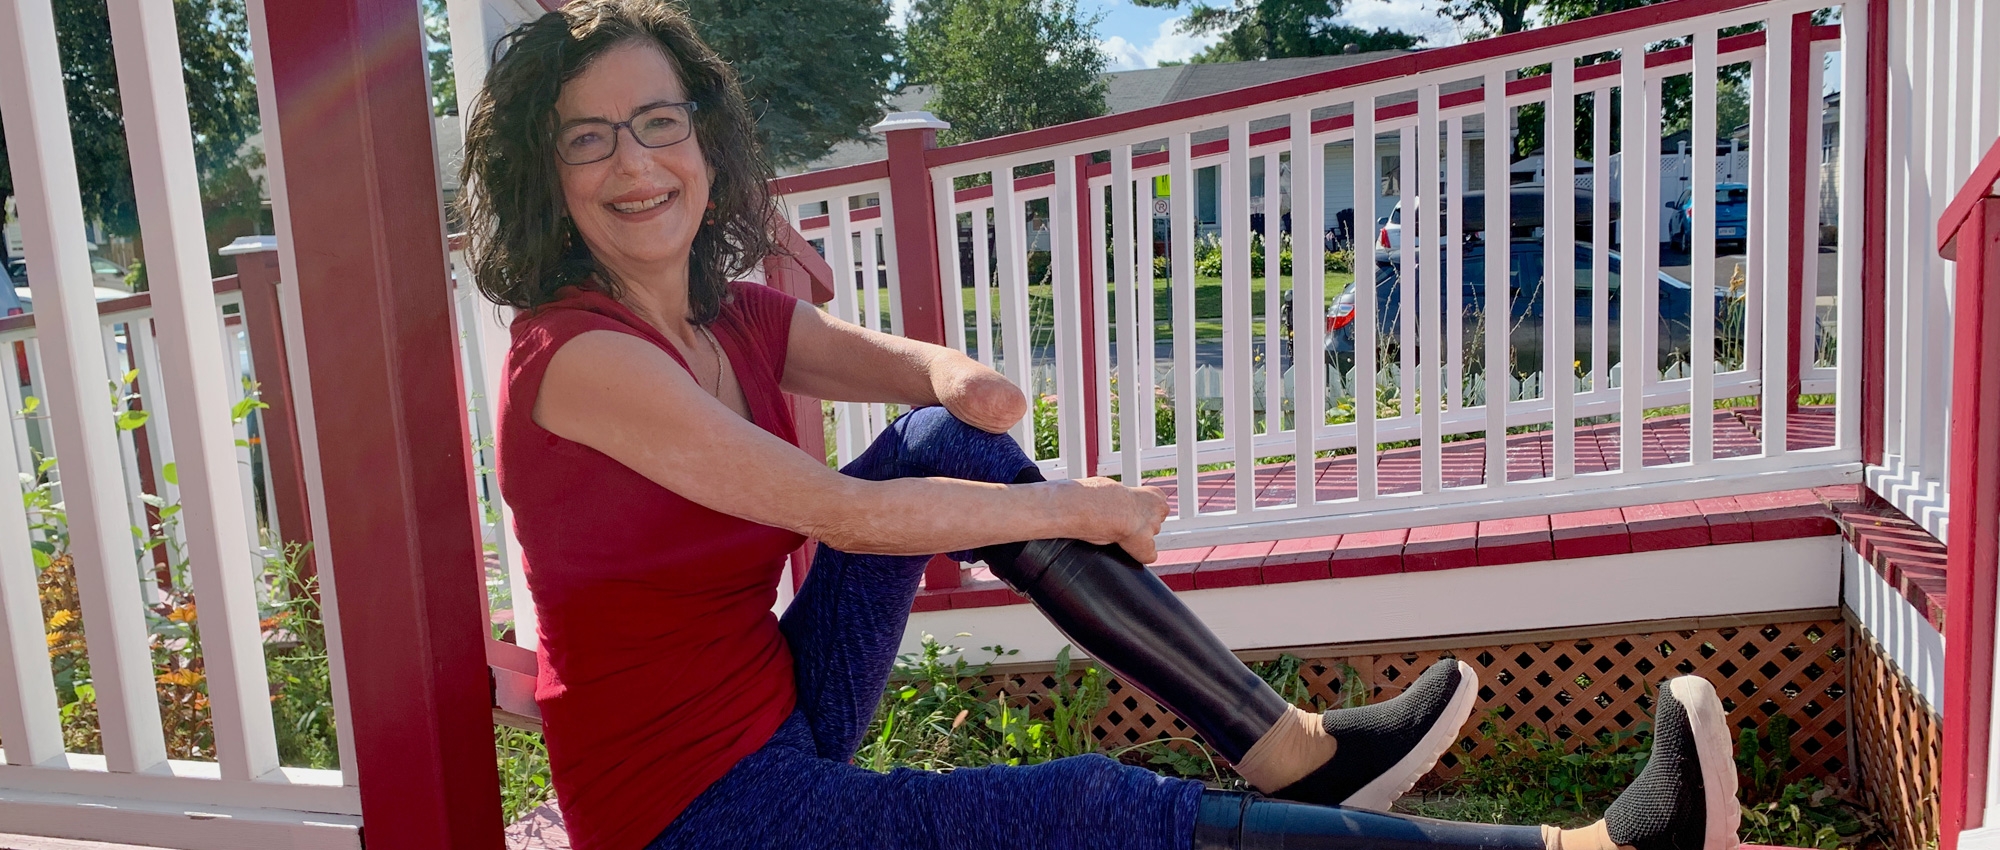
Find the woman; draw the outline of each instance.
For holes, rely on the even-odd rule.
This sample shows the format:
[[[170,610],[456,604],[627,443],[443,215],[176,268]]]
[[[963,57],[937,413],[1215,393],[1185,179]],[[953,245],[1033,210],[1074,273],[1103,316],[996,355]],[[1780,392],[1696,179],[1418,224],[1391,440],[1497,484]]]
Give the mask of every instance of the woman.
[[[1168,506],[1158,490],[1099,479],[1047,483],[1004,432],[1025,413],[1025,398],[1001,376],[950,350],[866,331],[765,287],[732,281],[771,251],[765,169],[733,72],[699,41],[683,12],[658,0],[578,0],[511,33],[472,110],[464,168],[473,275],[490,299],[518,307],[498,426],[502,493],[512,507],[542,625],[538,690],[557,794],[575,845],[584,850],[702,847],[1351,847],[1389,845],[1587,850],[1733,848],[1737,812],[1727,730],[1711,687],[1690,678],[1662,687],[1652,763],[1603,821],[1581,830],[1444,823],[1378,813],[1429,769],[1466,720],[1477,685],[1466,665],[1441,661],[1394,701],[1316,716],[1288,705],[1245,668],[1145,569]],[[1187,719],[1263,795],[1218,791],[1090,755],[1029,767],[874,773],[848,764],[877,705],[925,562],[937,551],[986,561],[1089,654]],[[918,406],[838,474],[798,449],[780,391],[825,398]],[[781,620],[770,614],[783,557],[808,536],[821,541],[810,575]]]

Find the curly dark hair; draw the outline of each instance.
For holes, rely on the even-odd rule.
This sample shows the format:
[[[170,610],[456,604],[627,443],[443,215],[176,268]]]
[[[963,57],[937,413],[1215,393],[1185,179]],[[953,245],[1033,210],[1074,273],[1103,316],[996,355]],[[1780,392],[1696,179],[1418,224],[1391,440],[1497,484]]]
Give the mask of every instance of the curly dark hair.
[[[460,211],[467,228],[467,253],[473,278],[487,299],[527,310],[553,300],[558,289],[595,277],[595,286],[615,298],[622,294],[620,283],[592,255],[570,219],[565,217],[554,148],[558,120],[555,107],[562,87],[605,52],[633,41],[658,44],[675,68],[690,98],[700,105],[693,115],[697,141],[715,175],[709,194],[714,207],[692,244],[689,280],[690,321],[704,325],[718,316],[730,279],[742,275],[775,250],[770,225],[769,166],[763,156],[734,71],[699,38],[685,9],[666,0],[575,0],[513,30],[501,39],[485,84],[472,103],[465,135]]]

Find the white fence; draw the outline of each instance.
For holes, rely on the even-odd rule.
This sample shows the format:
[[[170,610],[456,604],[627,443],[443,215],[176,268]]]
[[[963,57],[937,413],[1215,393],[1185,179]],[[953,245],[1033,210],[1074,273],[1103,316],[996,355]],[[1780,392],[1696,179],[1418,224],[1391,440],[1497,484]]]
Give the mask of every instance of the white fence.
[[[2000,131],[2000,50],[2000,14],[1988,0],[1910,0],[1890,4],[1887,139],[1888,175],[1886,221],[1887,286],[1882,463],[1868,469],[1868,485],[1942,541],[1947,539],[1952,363],[1954,264],[1943,260],[1935,249],[1937,219]],[[2000,816],[2000,795],[1989,802]],[[1851,137],[1841,147],[1854,151]]]
[[[189,846],[358,847],[358,792],[342,771],[284,767],[280,762],[259,610],[265,557],[277,533],[269,483],[250,479],[252,466],[269,467],[251,446],[253,413],[240,423],[231,416],[255,370],[233,318],[242,301],[212,285],[173,6],[149,0],[111,0],[109,14],[150,294],[101,306],[94,299],[53,14],[49,0],[20,0],[0,9],[0,96],[33,300],[32,319],[7,319],[0,337],[10,426],[0,429],[0,453],[24,473],[52,475],[64,522],[32,532],[23,509],[0,506],[0,826],[1,831]],[[148,627],[157,565],[134,536],[149,525],[144,480],[153,481],[154,508],[171,508],[178,531],[170,549],[183,554],[188,588],[198,599],[198,652],[212,746],[171,758],[154,653],[192,649],[168,643]],[[100,753],[71,752],[64,735],[80,727],[61,717],[36,581],[58,552],[70,559],[87,634],[89,699]],[[137,423],[131,394],[145,410],[144,430],[118,427]]]
[[[1179,497],[1168,546],[1407,526],[1450,506],[1454,521],[1704,494],[1855,480],[1859,461],[1856,323],[1816,329],[1811,310],[1789,310],[1793,269],[1783,249],[1791,233],[1791,205],[1760,200],[1791,197],[1783,144],[1757,145],[1740,361],[1670,379],[1651,368],[1643,381],[1612,382],[1616,351],[1657,350],[1658,250],[1633,245],[1616,279],[1608,271],[1609,194],[1597,193],[1593,229],[1574,240],[1574,211],[1553,204],[1540,245],[1487,245],[1486,279],[1462,283],[1493,305],[1510,300],[1505,252],[1539,249],[1551,257],[1587,247],[1587,267],[1550,264],[1547,316],[1541,372],[1583,361],[1586,391],[1561,380],[1540,397],[1494,404],[1464,402],[1469,370],[1489,369],[1485,382],[1511,380],[1506,336],[1487,333],[1484,349],[1464,345],[1483,319],[1462,314],[1461,299],[1412,298],[1412,290],[1459,286],[1466,241],[1451,210],[1462,204],[1463,178],[1448,185],[1444,239],[1403,239],[1399,264],[1430,285],[1402,288],[1396,339],[1377,340],[1376,298],[1356,298],[1357,397],[1377,398],[1377,348],[1398,360],[1395,397],[1447,400],[1444,404],[1354,405],[1352,419],[1296,428],[1287,406],[1318,420],[1328,376],[1322,369],[1258,370],[1257,356],[1282,350],[1278,286],[1252,296],[1252,281],[1276,270],[1251,268],[1249,214],[1265,211],[1265,244],[1277,244],[1278,209],[1251,210],[1251,196],[1297,198],[1295,232],[1324,231],[1324,149],[1366,138],[1397,147],[1418,172],[1462,175],[1467,127],[1509,126],[1511,110],[1534,102],[1549,106],[1550,186],[1574,182],[1572,121],[1583,99],[1594,106],[1594,150],[1607,150],[1611,137],[1647,141],[1647,172],[1621,174],[1622,214],[1645,232],[1657,230],[1663,205],[1658,145],[1663,79],[1693,74],[1695,138],[1713,138],[1718,67],[1748,61],[1754,102],[1753,138],[1789,139],[1792,93],[1817,98],[1819,79],[1791,80],[1791,51],[1816,49],[1793,41],[1793,20],[1818,4],[1777,1],[1603,37],[1278,99],[1145,124],[972,158],[942,148],[931,161],[946,337],[1031,390],[1032,367],[1054,366],[1058,454],[1042,463],[1054,475],[1115,474],[1134,481],[1174,469]],[[1175,187],[1193,186],[1195,169],[1222,165],[1221,333],[1197,342],[1191,192],[1173,192],[1170,278],[1156,277],[1145,181],[1167,174]],[[809,239],[830,239],[827,257],[835,269],[881,269],[891,293],[908,270],[869,252],[892,195],[876,181],[793,193],[782,200]],[[1204,512],[1190,471],[1218,462],[1249,471],[1263,458],[1357,454],[1357,494],[1259,505],[1255,476],[1235,474],[1230,508]],[[1752,457],[1716,458],[1711,422],[1693,416],[1690,461],[1647,465],[1641,448],[1645,411],[1748,394],[1762,397],[1762,452]],[[1507,482],[1503,441],[1487,440],[1486,484],[1447,488],[1439,471],[1442,437],[1538,426],[1552,432],[1554,476]],[[1834,367],[1802,369],[1807,391],[1836,393],[1838,437],[1832,447],[1796,450],[1787,445],[1788,388],[1781,369],[1792,337],[1837,339]],[[1196,440],[1194,370],[1175,370],[1175,439],[1156,439],[1151,417],[1115,417],[1112,409],[1151,409],[1158,364],[1207,363],[1218,355],[1224,376],[1221,438]],[[1616,416],[1622,444],[1616,469],[1579,474],[1576,463],[1579,418]],[[1421,440],[1422,482],[1413,492],[1385,492],[1377,477],[1379,444]],[[1074,237],[1053,239],[1048,282],[1032,279],[1022,231],[1045,203],[1057,234],[1088,234],[1088,251]],[[1318,239],[1293,242],[1293,297],[1314,306],[1328,296]],[[1715,361],[1714,300],[1693,297],[1689,345],[1694,363]],[[1621,279],[1637,283],[1645,320],[1622,323],[1575,321],[1580,312],[1605,317]],[[1693,50],[1643,63],[1574,64],[1596,54],[1641,55],[1648,44],[1692,35]],[[1691,155],[1699,217],[1709,218],[1719,165],[1712,149]],[[839,453],[847,458],[883,423],[843,405]],[[1837,254],[1840,303],[1857,302],[1860,264],[1856,245]],[[957,231],[968,223],[976,234],[992,226],[994,249],[973,238],[973,280],[960,282]],[[1713,239],[1698,238],[1692,292],[1717,288]],[[858,300],[875,298],[875,274],[836,294],[835,314],[855,321]],[[1299,321],[1292,344],[1313,363],[1325,337],[1320,321]],[[845,215],[851,199],[870,192],[886,199],[883,217],[862,224]],[[1858,54],[1865,27],[1850,17],[1830,49]],[[1268,179],[1290,172],[1290,193],[1250,185],[1251,162],[1258,158]],[[1048,343],[1027,347],[1031,310],[1049,310]],[[1367,109],[1382,97],[1416,92],[1417,110]],[[1374,186],[1376,157],[1355,158],[1353,186]],[[1510,71],[1553,62],[1553,80],[1509,80]],[[1293,464],[1295,493],[1314,494],[1313,464]],[[1227,127],[1227,146],[1194,146],[1193,132]],[[1506,145],[1488,144],[1486,174],[1506,173]],[[1488,220],[1509,219],[1504,193],[1486,193]],[[1755,37],[1718,39],[1720,28],[1765,23]],[[1405,209],[1438,204],[1405,180]],[[1375,219],[1373,196],[1353,198],[1357,222]],[[1025,446],[1050,435],[1025,421],[1015,433]],[[1161,282],[1172,292],[1169,309],[1157,316],[1153,295]],[[1376,248],[1363,242],[1353,265],[1374,269]],[[1447,83],[1481,81],[1467,96],[1441,95]],[[1603,104],[1614,95],[1626,105],[1615,129]],[[821,203],[834,213],[806,220],[798,212]],[[1859,93],[1866,78],[1849,72],[1842,83]],[[1054,173],[1054,180],[1021,177],[1021,168]],[[1287,405],[1254,404],[1258,393]]]

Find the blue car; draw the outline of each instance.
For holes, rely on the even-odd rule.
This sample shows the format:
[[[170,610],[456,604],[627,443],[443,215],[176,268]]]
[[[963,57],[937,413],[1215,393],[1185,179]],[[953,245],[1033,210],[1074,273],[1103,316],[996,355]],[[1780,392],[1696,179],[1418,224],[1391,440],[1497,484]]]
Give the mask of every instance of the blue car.
[[[1528,373],[1542,372],[1544,297],[1544,245],[1540,239],[1512,240],[1509,253],[1511,297],[1508,312],[1513,370]],[[1690,349],[1691,285],[1662,273],[1658,277],[1660,326],[1658,343],[1659,367],[1686,360]],[[1462,285],[1465,351],[1468,359],[1476,359],[1484,347],[1481,317],[1485,316],[1485,245],[1470,242],[1464,246],[1465,272]],[[1383,262],[1377,266],[1375,286],[1378,349],[1386,359],[1399,357],[1401,292],[1399,268]],[[1343,373],[1353,367],[1356,286],[1350,284],[1327,310],[1325,351],[1328,364]],[[1576,359],[1587,362],[1590,356],[1593,259],[1591,246],[1578,244],[1575,249]],[[1615,251],[1608,254],[1608,357],[1617,362],[1621,343],[1621,257]],[[1719,339],[1728,313],[1727,294],[1718,289],[1714,294]]]
[[[1717,185],[1715,203],[1716,229],[1715,238],[1719,252],[1725,245],[1732,246],[1740,253],[1744,249],[1748,234],[1748,186],[1742,183],[1722,183]],[[1668,227],[1670,239],[1675,248],[1683,253],[1691,253],[1693,196],[1691,190],[1684,190],[1678,199],[1665,205],[1669,212]]]

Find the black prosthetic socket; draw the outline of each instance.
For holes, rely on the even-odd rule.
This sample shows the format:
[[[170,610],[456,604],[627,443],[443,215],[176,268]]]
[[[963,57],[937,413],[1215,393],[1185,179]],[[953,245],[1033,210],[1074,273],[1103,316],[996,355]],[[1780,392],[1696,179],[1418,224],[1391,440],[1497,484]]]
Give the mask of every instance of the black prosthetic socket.
[[[1232,763],[1240,760],[1286,711],[1287,703],[1241,661],[1153,574],[1116,546],[1098,546],[1075,540],[1059,539],[986,547],[977,551],[998,577],[1026,596],[1079,648],[1131,685],[1173,711]],[[1042,481],[1038,470],[1030,466],[1014,483]]]
[[[1461,823],[1380,813],[1366,810],[1280,801],[1242,792],[1205,790],[1201,800],[1191,850],[1546,850],[1541,827]]]

